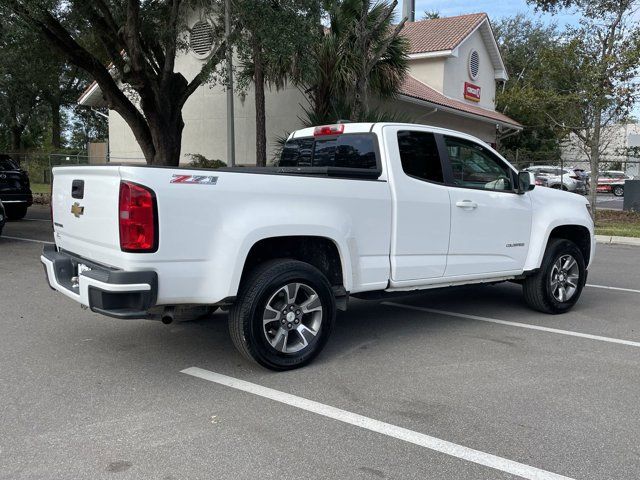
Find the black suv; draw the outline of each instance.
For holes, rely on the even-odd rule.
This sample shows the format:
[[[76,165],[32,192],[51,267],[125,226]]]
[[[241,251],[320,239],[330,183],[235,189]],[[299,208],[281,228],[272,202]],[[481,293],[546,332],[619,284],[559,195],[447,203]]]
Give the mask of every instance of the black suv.
[[[6,218],[5,211],[1,200],[0,203],[0,236],[1,236],[3,228],[6,222]]]
[[[22,170],[17,163],[9,155],[0,154],[0,200],[3,204],[6,212],[7,219],[22,219],[26,214],[28,207],[32,205],[33,199],[28,176],[26,171]]]

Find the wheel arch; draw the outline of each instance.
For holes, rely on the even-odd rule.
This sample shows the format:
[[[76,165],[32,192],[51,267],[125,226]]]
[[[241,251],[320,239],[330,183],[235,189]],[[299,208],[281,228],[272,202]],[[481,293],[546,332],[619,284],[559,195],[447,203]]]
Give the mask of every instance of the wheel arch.
[[[334,237],[326,235],[318,235],[292,234],[277,236],[265,236],[254,240],[245,249],[245,254],[241,255],[233,282],[232,289],[235,295],[246,277],[255,267],[269,260],[289,258],[305,262],[315,267],[325,275],[333,287],[343,287],[347,293],[352,287],[352,271],[349,253],[345,243],[338,241]]]
[[[551,239],[564,239],[569,240],[576,244],[584,256],[585,264],[589,265],[593,251],[592,247],[593,243],[591,231],[586,225],[576,224],[561,224],[549,228],[548,234],[544,237],[544,242],[539,245],[537,249],[537,255],[532,263],[530,258],[525,269],[526,270],[532,270],[540,268],[547,248]]]

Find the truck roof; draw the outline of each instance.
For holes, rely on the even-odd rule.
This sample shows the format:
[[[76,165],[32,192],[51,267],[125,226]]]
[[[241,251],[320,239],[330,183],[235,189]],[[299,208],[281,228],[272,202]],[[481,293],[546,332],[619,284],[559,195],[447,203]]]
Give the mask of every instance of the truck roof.
[[[368,122],[339,122],[330,126],[340,125],[343,129],[342,134],[365,133],[374,131],[374,129],[381,128],[385,126],[405,126],[408,128],[416,128],[414,127],[426,128],[432,132],[444,135],[449,135],[468,139],[482,144],[490,148],[492,147],[486,142],[474,136],[458,131],[434,126],[426,124],[406,123],[400,122],[378,122],[374,123]],[[314,136],[314,132],[317,127],[309,127],[293,131],[290,135],[288,139],[308,137]]]

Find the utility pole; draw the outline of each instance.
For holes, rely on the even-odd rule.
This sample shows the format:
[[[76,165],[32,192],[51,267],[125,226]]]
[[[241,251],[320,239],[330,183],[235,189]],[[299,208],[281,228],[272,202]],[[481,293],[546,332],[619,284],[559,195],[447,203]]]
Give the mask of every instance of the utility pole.
[[[226,58],[229,80],[227,87],[227,165],[231,167],[235,167],[235,139],[234,116],[234,103],[233,80],[233,52],[230,45],[231,25],[231,0],[225,0],[225,33],[227,44]]]

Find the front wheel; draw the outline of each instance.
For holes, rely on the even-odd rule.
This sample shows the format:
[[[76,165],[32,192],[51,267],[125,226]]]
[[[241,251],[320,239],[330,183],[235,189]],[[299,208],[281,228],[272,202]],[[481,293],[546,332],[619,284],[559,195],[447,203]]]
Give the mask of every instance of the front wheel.
[[[565,239],[551,239],[547,247],[541,268],[537,273],[525,279],[523,283],[523,290],[525,301],[531,308],[545,313],[554,314],[564,313],[570,310],[579,299],[586,280],[586,269],[584,256],[575,243]]]
[[[614,196],[620,197],[624,196],[624,187],[622,186],[616,186],[613,188],[613,192]]]
[[[298,368],[307,364],[317,356],[325,345],[331,333],[335,319],[336,306],[331,286],[325,276],[316,268],[306,263],[294,260],[274,260],[264,264],[252,272],[243,283],[240,293],[229,314],[229,327],[232,341],[241,354],[267,368],[280,371]]]

